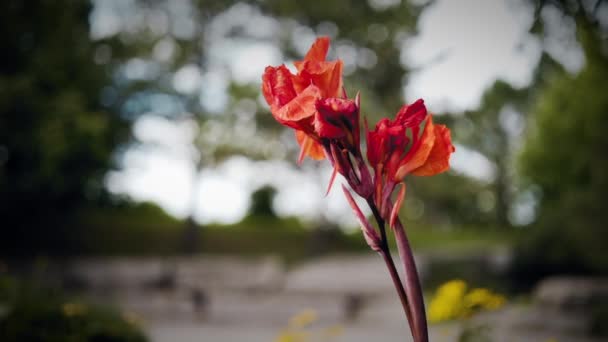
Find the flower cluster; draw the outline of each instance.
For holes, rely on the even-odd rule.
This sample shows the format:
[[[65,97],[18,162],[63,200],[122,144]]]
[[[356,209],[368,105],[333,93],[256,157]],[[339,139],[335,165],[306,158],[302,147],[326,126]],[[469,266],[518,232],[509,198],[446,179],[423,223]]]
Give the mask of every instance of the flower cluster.
[[[410,323],[416,341],[426,341],[426,321],[424,317],[424,306],[415,267],[403,229],[397,215],[405,195],[404,179],[407,175],[428,176],[446,171],[449,167],[449,157],[454,151],[448,127],[434,123],[422,100],[402,107],[393,120],[386,118],[379,121],[371,131],[365,121],[366,154],[362,154],[360,126],[360,95],[350,100],[343,87],[342,76],[343,63],[339,60],[326,61],[330,39],[322,36],[315,41],[303,60],[294,63],[297,71],[294,75],[285,65],[266,68],[263,77],[262,90],[274,118],[280,123],[295,130],[296,139],[301,148],[299,163],[307,156],[316,160],[327,158],[334,169],[328,188],[330,190],[337,173],[343,176],[353,191],[367,201],[378,224],[378,230],[373,227],[357,205],[350,192],[344,187],[344,193],[361,224],[365,239],[371,248],[384,256],[389,270],[394,267],[388,248],[384,227],[385,222],[394,230],[405,268],[406,285],[402,284],[397,273],[391,273]],[[393,201],[392,195],[398,186],[399,190]]]
[[[365,123],[365,133],[367,144],[366,157],[374,174],[372,178],[361,151],[360,128],[360,98],[348,99],[342,84],[342,61],[326,61],[329,45],[329,37],[317,38],[303,60],[294,63],[298,72],[294,74],[284,65],[277,67],[268,66],[264,72],[262,88],[264,96],[270,106],[272,115],[278,122],[295,130],[297,141],[301,148],[299,162],[307,155],[316,160],[327,158],[334,168],[334,174],[339,173],[343,175],[353,190],[363,198],[373,200],[383,217],[393,225],[405,193],[405,175],[430,176],[446,171],[449,167],[449,156],[454,151],[448,127],[434,123],[422,100],[402,107],[393,121],[387,118],[381,119],[371,131]],[[397,185],[401,185],[401,189],[393,206],[390,197]],[[333,175],[329,187],[333,183]]]

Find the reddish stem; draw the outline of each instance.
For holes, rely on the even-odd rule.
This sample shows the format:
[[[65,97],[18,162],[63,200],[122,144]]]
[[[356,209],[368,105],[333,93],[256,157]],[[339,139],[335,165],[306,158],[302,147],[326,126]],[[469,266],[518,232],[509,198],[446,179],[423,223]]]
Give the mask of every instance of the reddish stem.
[[[407,319],[414,341],[418,341],[415,326],[415,322],[413,319],[410,307],[408,303],[408,298],[392,257],[391,256],[385,229],[385,221],[380,214],[372,199],[368,199],[367,202],[373,213],[375,219],[376,219],[381,235],[381,246],[379,253],[382,257],[387,267],[393,283],[397,292]]]
[[[414,337],[417,342],[428,342],[428,330],[424,303],[421,286],[419,279],[413,254],[404,228],[399,218],[396,218],[393,229],[399,253],[404,269],[404,286],[405,290],[412,314],[414,329],[418,338]]]

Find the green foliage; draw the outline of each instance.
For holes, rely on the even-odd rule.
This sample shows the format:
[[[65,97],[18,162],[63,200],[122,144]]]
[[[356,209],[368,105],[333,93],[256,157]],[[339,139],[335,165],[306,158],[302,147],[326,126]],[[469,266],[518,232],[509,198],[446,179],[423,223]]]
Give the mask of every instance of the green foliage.
[[[267,217],[277,217],[272,206],[272,202],[276,193],[276,189],[270,186],[265,186],[255,191],[251,196],[252,203],[249,212],[248,216]]]
[[[486,226],[491,227],[496,225],[493,207],[488,207],[486,203],[491,203],[492,197],[488,200],[484,197],[493,196],[493,191],[492,184],[487,184],[453,172],[449,172],[433,177],[411,177],[408,182],[407,194],[404,207],[401,212],[406,221],[417,224],[432,224],[438,227],[467,225]]]
[[[229,225],[210,225],[193,227],[199,230],[197,251],[213,254],[257,255],[277,254],[290,263],[318,254],[354,252],[369,253],[359,228],[348,232],[337,229],[322,229],[312,230],[295,217],[287,218],[253,215],[245,218],[240,222]],[[175,255],[182,253],[181,247],[184,222],[169,216],[154,205],[145,203],[137,205],[124,204],[118,207],[100,208],[89,208],[79,211],[74,221],[70,222],[78,227],[72,229],[75,233],[71,235],[72,245],[79,247],[70,251],[71,254],[84,255],[130,255],[134,256]],[[408,234],[412,243],[419,251],[441,251],[453,253],[473,253],[510,245],[517,236],[516,232],[466,227],[443,230],[417,224],[408,229]]]
[[[608,160],[605,156],[608,145],[608,102],[603,85],[608,77],[608,57],[601,49],[602,43],[596,32],[584,25],[579,25],[579,33],[586,55],[586,65],[580,73],[574,76],[564,74],[545,90],[534,111],[534,126],[521,157],[521,169],[531,182],[539,186],[542,192],[538,222],[520,250],[520,258],[517,269],[520,275],[536,278],[548,273],[560,272],[577,273],[585,272],[608,273],[608,255],[604,252],[608,241],[606,226],[608,219],[605,195],[608,191]]]
[[[88,15],[91,5],[84,1],[69,1],[65,2],[39,1],[25,3],[21,1],[3,1],[0,7],[0,44],[3,49],[0,59],[0,215],[7,224],[2,224],[3,229],[10,229],[11,238],[2,241],[10,241],[10,245],[1,244],[2,252],[17,253],[24,250],[24,245],[51,244],[59,241],[61,233],[39,229],[40,223],[61,222],[76,208],[87,202],[98,201],[104,197],[103,176],[111,166],[111,155],[114,149],[125,138],[124,121],[101,103],[101,90],[111,80],[104,67],[93,62],[96,46],[89,38]]]
[[[502,80],[497,80],[483,92],[479,108],[458,113],[451,113],[438,118],[452,129],[452,137],[456,143],[483,155],[495,167],[495,178],[488,182],[475,182],[465,177],[452,176],[448,185],[446,180],[436,182],[443,183],[443,191],[431,191],[440,201],[450,198],[460,209],[447,211],[460,223],[475,224],[485,223],[500,227],[507,227],[511,225],[508,219],[510,209],[514,199],[516,185],[518,181],[514,166],[515,152],[519,147],[527,116],[538,96],[540,89],[552,82],[554,73],[564,70],[555,60],[545,53],[541,57],[534,71],[533,79],[529,87],[517,88]],[[461,197],[452,196],[457,187],[460,191]],[[418,181],[426,187],[424,181]],[[469,200],[476,197],[477,201]]]
[[[18,294],[9,301],[0,301],[0,304],[8,305],[8,313],[4,316],[0,316],[0,341],[7,342],[34,341],[39,342],[93,342],[97,341],[118,342],[143,342],[147,340],[137,325],[135,317],[131,315],[122,315],[108,308],[91,305],[84,302],[66,299],[62,294],[55,291],[36,288],[28,288],[22,284]],[[0,278],[0,283],[4,280]]]

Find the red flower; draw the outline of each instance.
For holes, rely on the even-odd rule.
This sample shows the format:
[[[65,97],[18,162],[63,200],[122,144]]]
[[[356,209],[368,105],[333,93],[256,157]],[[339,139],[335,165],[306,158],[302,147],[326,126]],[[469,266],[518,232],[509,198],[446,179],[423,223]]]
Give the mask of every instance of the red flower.
[[[319,118],[316,104],[319,99],[326,98],[336,98],[342,96],[342,61],[325,61],[329,46],[329,37],[322,37],[317,39],[308,52],[303,60],[294,63],[298,71],[295,76],[283,65],[276,67],[267,67],[263,76],[262,90],[265,98],[270,106],[271,112],[275,119],[282,124],[296,130],[296,138],[301,147],[300,161],[306,155],[318,160],[324,158],[325,153],[320,141],[319,133],[315,130],[315,126],[322,128],[322,124],[314,124]]]
[[[317,101],[316,106],[317,112],[314,124],[315,130],[321,138],[334,139],[345,139],[344,143],[350,147],[359,146],[359,97],[357,96],[355,100],[336,98],[326,98]]]
[[[411,105],[402,107],[393,122],[386,118],[380,120],[373,131],[367,129],[367,156],[372,167],[391,181],[399,182],[409,173],[421,176],[429,176],[446,171],[449,167],[449,158],[454,149],[451,142],[449,129],[443,125],[433,125],[432,116],[427,112],[422,99]],[[421,123],[424,123],[424,129],[421,135],[419,134]],[[408,129],[411,134],[408,137]]]
[[[367,154],[368,160],[375,173],[375,184],[376,202],[380,208],[384,208],[384,204],[389,198],[396,184],[401,182],[408,173],[420,176],[430,176],[449,170],[449,157],[455,150],[451,142],[449,129],[443,125],[435,125],[432,120],[432,116],[427,113],[423,100],[419,100],[411,105],[402,107],[394,121],[385,118],[379,121],[372,132],[366,126],[367,148]],[[391,214],[391,221],[395,219],[396,213],[405,193],[405,185],[403,185]],[[422,134],[419,133],[422,123],[424,127]]]

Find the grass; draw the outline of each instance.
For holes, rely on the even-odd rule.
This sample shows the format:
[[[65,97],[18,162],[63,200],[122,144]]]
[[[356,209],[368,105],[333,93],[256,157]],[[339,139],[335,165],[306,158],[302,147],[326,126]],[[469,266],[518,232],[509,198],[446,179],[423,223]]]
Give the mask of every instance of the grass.
[[[457,227],[447,230],[434,229],[429,227],[420,227],[407,229],[408,236],[414,249],[419,251],[430,252],[434,251],[456,253],[474,253],[481,252],[511,245],[517,238],[518,232],[511,229],[500,229],[489,227]]]
[[[369,251],[358,228],[348,232],[328,229],[312,230],[295,218],[249,217],[239,223],[228,225],[211,225],[200,227],[197,245],[201,252],[215,254],[260,255],[276,254],[291,263],[312,256],[329,253],[352,253]],[[182,253],[185,238],[186,223],[166,216],[165,214],[146,209],[126,215],[122,211],[98,209],[82,213],[76,223],[74,238],[79,250],[78,254],[99,255],[128,255],[132,256],[159,255],[173,255]],[[442,230],[410,224],[407,232],[414,250],[425,252],[475,253],[510,245],[517,236],[514,231],[472,227],[461,227],[448,230]]]

